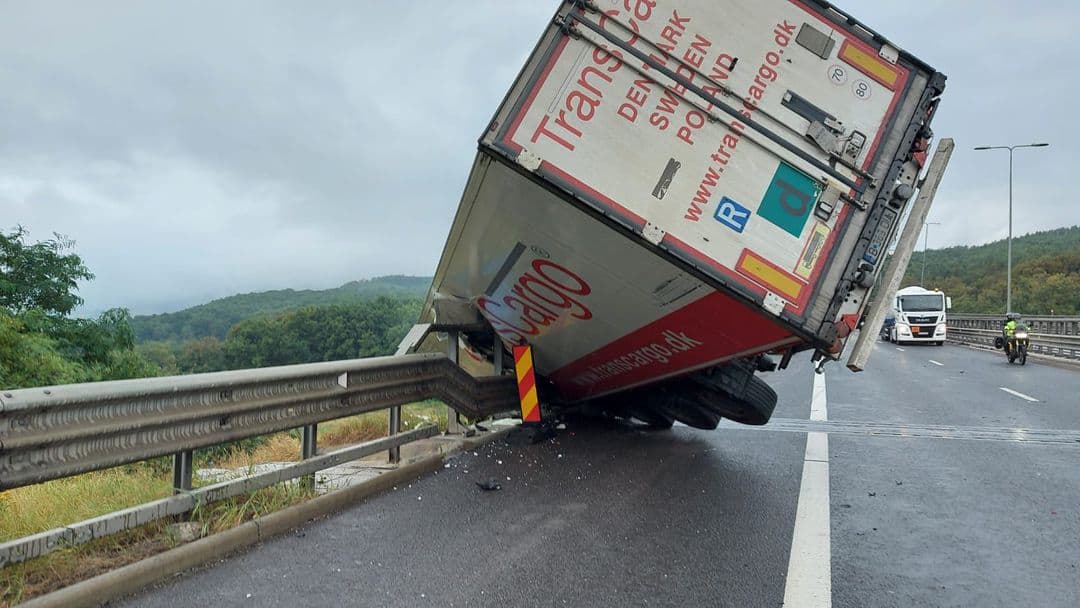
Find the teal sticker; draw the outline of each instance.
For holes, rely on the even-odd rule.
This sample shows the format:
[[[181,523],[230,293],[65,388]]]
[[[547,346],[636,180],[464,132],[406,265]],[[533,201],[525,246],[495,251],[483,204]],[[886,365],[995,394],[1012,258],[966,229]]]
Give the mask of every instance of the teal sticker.
[[[816,203],[821,190],[819,183],[807,175],[781,161],[758,209],[758,215],[774,224],[797,238],[801,236],[802,231]]]

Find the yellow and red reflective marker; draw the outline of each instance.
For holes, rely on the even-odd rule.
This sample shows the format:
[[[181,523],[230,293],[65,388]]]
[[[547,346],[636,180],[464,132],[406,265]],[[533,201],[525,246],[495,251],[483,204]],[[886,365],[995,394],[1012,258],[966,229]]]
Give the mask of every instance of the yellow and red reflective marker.
[[[537,393],[536,382],[531,351],[531,347],[527,345],[514,345],[513,351],[522,417],[522,422],[541,422],[541,415]]]

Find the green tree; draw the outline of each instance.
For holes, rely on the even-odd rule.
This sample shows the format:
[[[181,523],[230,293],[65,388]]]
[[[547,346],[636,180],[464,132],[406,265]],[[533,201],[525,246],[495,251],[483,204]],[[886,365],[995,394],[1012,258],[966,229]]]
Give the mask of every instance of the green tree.
[[[175,360],[176,366],[181,373],[200,373],[225,370],[225,352],[222,342],[214,337],[207,337],[188,342],[183,345]]]
[[[431,283],[431,277],[384,276],[362,281],[353,281],[336,288],[324,290],[295,290],[289,289],[234,295],[172,313],[134,317],[133,323],[138,341],[166,340],[179,342],[211,336],[224,340],[233,326],[246,320],[262,315],[275,315],[310,306],[347,305],[371,302],[380,297],[395,299],[424,297]]]
[[[418,298],[379,297],[371,301],[345,305],[315,306],[300,308],[271,317],[261,316],[241,322],[232,328],[225,342],[225,364],[232,369],[358,358],[392,354],[401,339],[418,316],[423,301]]]
[[[93,276],[73,250],[73,241],[56,234],[54,239],[30,244],[26,230],[20,226],[10,233],[0,235],[0,388],[13,388],[151,376],[161,374],[159,366],[135,352],[131,313],[121,308],[108,310],[96,319],[73,319],[68,316],[83,300],[75,294],[80,280],[91,280]]]
[[[94,276],[84,264],[81,258],[72,251],[75,242],[62,235],[54,233],[54,239],[28,244],[28,232],[23,226],[16,226],[11,233],[0,233],[0,305],[16,315],[31,309],[39,309],[50,315],[63,316],[69,314],[84,301],[76,293],[79,280],[91,280]]]
[[[166,375],[175,375],[180,373],[180,368],[178,364],[177,349],[173,343],[162,341],[154,341],[141,343],[135,346],[135,351],[144,359],[152,363]]]
[[[81,382],[89,379],[89,372],[84,366],[61,355],[54,340],[43,333],[28,331],[21,321],[7,312],[0,310],[0,388],[7,389]]]
[[[1080,314],[1080,234],[1080,227],[1075,226],[1024,235],[1013,240],[1012,301],[1014,311],[1030,315],[1043,315],[1047,314],[1072,315]],[[941,290],[951,296],[955,313],[985,313],[1000,314],[1005,313],[1007,241],[998,241],[978,246],[960,246],[914,253],[902,284],[906,286],[925,281],[923,287]],[[925,279],[922,278],[925,255]]]

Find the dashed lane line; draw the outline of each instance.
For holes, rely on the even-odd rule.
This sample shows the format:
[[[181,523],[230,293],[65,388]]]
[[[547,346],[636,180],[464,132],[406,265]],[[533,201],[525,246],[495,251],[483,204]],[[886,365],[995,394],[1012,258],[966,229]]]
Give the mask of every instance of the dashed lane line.
[[[944,364],[935,360],[929,360],[929,362],[938,366],[944,366]]]
[[[901,347],[895,347],[897,351],[904,352],[905,352],[905,349]]]
[[[829,483],[828,434],[823,432],[808,432],[805,454],[783,602],[784,607],[831,608],[830,488]],[[827,405],[825,379],[824,374],[815,374],[810,417],[810,423],[827,422]]]
[[[998,387],[1003,391],[1030,402],[1039,402],[1039,399],[1035,398],[1011,389],[1004,387]]]

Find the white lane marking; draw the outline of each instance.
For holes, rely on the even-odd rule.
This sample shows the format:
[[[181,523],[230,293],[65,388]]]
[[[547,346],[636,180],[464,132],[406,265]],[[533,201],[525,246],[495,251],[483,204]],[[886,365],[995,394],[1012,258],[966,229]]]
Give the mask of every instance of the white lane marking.
[[[896,347],[896,350],[901,352],[905,352],[905,349],[900,347]]]
[[[824,374],[815,374],[814,379],[810,417],[810,421],[827,421],[827,401],[826,386],[824,378]]]
[[[830,482],[828,456],[828,434],[819,432],[809,432],[807,436],[807,441],[785,588],[783,607],[831,608]],[[823,374],[815,374],[810,420],[827,420],[827,414],[825,378]]]
[[[1030,402],[1039,402],[1039,400],[1030,396],[1008,388],[1004,387],[998,387],[1002,390],[1008,393]]]
[[[939,362],[935,360],[929,360],[930,363],[940,366],[943,366],[944,364]]]

